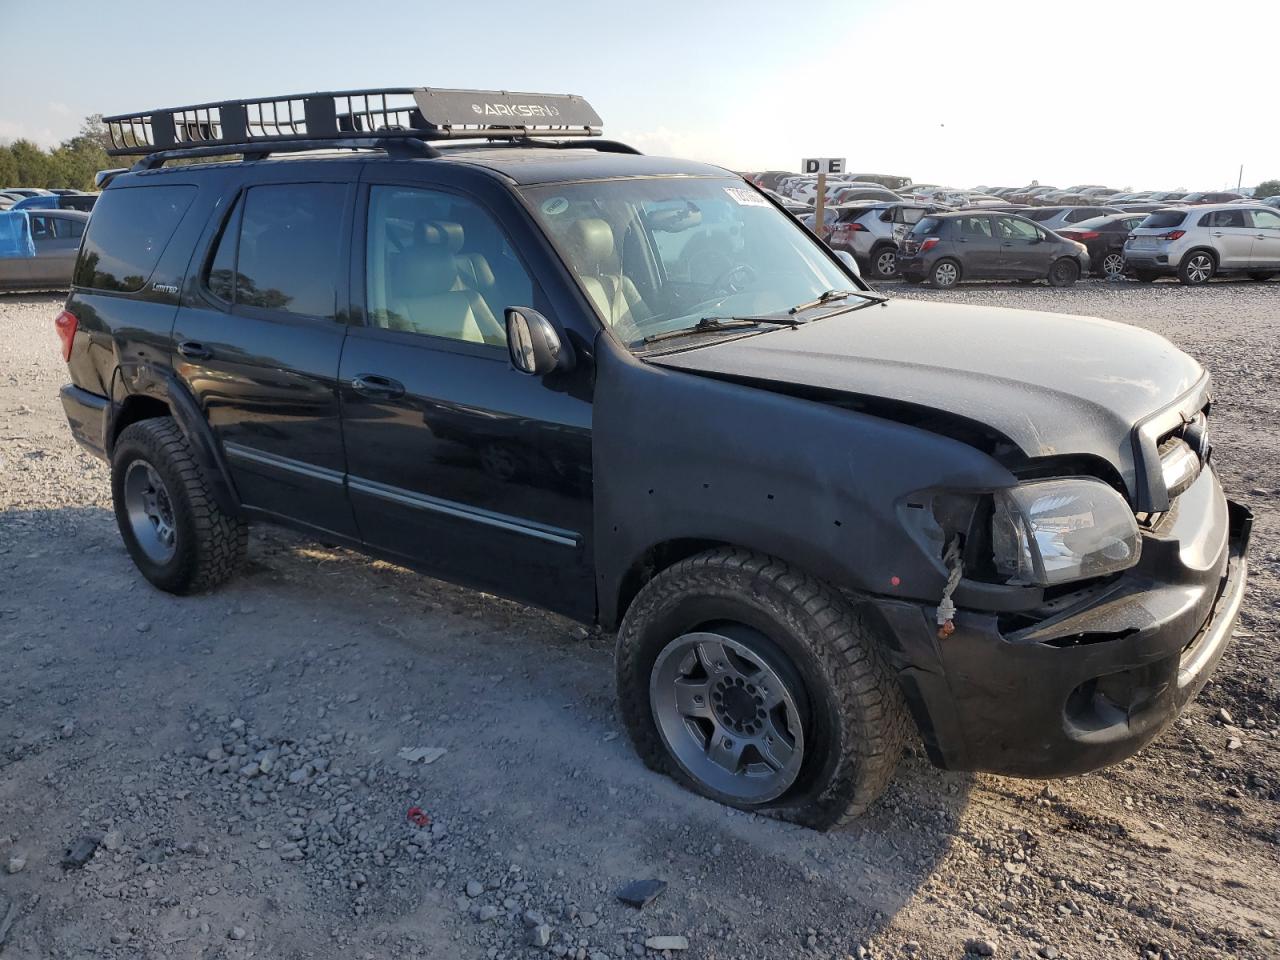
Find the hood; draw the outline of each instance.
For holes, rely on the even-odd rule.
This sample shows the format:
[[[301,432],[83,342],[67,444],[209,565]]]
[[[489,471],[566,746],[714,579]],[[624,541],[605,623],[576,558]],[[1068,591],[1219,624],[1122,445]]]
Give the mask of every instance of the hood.
[[[976,421],[1004,436],[1028,457],[1091,454],[1110,462],[1134,493],[1136,425],[1177,402],[1206,377],[1201,365],[1160,336],[1133,326],[1094,318],[1021,310],[893,300],[809,323],[649,359],[667,367],[728,378],[823,390],[914,405]]]

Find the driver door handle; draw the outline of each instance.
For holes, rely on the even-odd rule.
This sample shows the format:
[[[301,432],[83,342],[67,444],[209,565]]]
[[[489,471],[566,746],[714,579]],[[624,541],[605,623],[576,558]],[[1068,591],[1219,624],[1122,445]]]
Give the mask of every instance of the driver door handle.
[[[395,399],[403,396],[405,392],[404,386],[400,382],[390,378],[374,374],[361,374],[354,377],[351,382],[352,389],[363,396],[374,399]]]

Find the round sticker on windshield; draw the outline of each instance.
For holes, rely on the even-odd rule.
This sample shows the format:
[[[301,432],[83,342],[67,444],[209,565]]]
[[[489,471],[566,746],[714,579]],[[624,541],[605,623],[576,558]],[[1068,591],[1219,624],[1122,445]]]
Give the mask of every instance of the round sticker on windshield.
[[[569,206],[567,198],[560,196],[556,196],[545,200],[541,205],[541,209],[543,213],[549,216],[559,215],[567,210]]]

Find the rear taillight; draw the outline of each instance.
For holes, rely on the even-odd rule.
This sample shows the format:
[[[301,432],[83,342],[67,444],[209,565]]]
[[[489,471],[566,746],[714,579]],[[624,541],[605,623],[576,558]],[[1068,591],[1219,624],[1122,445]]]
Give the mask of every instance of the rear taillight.
[[[1064,238],[1072,240],[1077,240],[1082,239],[1082,235],[1074,231],[1058,231],[1059,235]]]
[[[1099,238],[1100,234],[1099,231],[1086,231],[1075,234],[1071,234],[1071,238],[1077,240],[1086,240]]]
[[[936,247],[939,242],[939,238],[928,238],[922,242],[919,248],[919,252],[924,253]]]
[[[55,319],[55,327],[62,345],[62,353],[64,361],[69,361],[75,334],[78,327],[78,319],[70,312],[64,309]]]
[[[1183,237],[1185,234],[1185,230],[1174,230],[1161,235],[1160,234],[1160,239],[1169,240],[1177,240]]]

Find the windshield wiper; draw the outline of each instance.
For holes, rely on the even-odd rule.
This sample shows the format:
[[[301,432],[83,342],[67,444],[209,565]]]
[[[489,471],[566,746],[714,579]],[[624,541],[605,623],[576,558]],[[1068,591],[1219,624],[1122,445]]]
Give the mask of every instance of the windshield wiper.
[[[874,301],[882,302],[888,298],[868,291],[852,290],[833,290],[826,291],[815,299],[790,308],[788,314],[793,315],[806,310],[847,299],[853,296],[857,296]]]
[[[792,327],[798,326],[803,322],[788,316],[761,316],[717,317],[702,317],[697,323],[690,327],[656,334],[646,337],[642,342],[647,345],[655,342],[707,332],[755,327],[761,324],[768,324]]]

